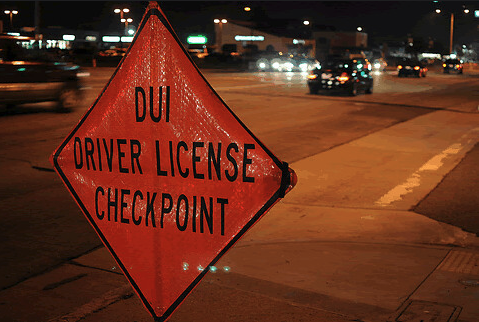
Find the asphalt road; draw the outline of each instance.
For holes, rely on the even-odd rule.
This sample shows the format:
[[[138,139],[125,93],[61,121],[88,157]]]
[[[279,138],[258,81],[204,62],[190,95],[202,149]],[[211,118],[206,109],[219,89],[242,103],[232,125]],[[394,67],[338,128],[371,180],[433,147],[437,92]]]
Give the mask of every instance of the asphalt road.
[[[298,73],[234,73],[205,71],[206,78],[228,105],[259,139],[281,159],[290,163],[318,162],[318,175],[323,179],[325,188],[320,193],[306,190],[301,203],[355,209],[412,209],[433,219],[446,222],[478,234],[478,201],[475,195],[478,185],[476,164],[478,164],[477,131],[479,78],[474,75],[445,75],[431,71],[426,78],[396,78],[393,72],[376,74],[373,94],[354,97],[324,94],[310,96],[305,85],[305,75]],[[113,72],[112,68],[89,69],[91,75],[85,82],[83,105],[72,113],[56,114],[48,103],[33,104],[12,110],[0,109],[0,256],[3,260],[0,277],[0,289],[6,289],[28,278],[53,269],[64,262],[101,246],[100,241],[48,162],[48,158],[93,102]],[[377,146],[377,153],[363,155],[364,148]],[[420,170],[432,164],[437,170],[426,172]],[[357,149],[341,152],[346,144]],[[380,153],[379,147],[388,148],[388,153]],[[394,191],[405,190],[403,194]]]

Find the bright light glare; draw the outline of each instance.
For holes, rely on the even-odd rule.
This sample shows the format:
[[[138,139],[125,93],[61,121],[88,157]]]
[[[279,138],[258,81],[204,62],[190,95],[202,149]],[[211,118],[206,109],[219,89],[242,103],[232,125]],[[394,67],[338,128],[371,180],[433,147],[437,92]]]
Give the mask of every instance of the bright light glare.
[[[294,66],[292,63],[288,62],[287,62],[283,64],[284,69],[286,69],[288,71],[292,71],[292,70]]]
[[[132,36],[122,36],[121,38],[121,42],[132,42],[133,38]]]
[[[128,33],[130,35],[132,35],[136,32],[134,30],[130,29],[129,28]]]
[[[357,31],[361,32],[362,31],[362,27],[357,27]]]
[[[120,13],[121,11],[121,10],[117,8],[118,9],[114,9],[114,13]]]
[[[245,11],[249,12],[250,10],[251,12],[251,8],[249,7],[245,7],[244,10]]]
[[[263,36],[254,36],[252,35],[250,36],[236,35],[235,38],[236,41],[264,41],[265,37]]]
[[[118,42],[120,41],[120,37],[118,36],[103,36],[102,39],[103,42]]]
[[[306,63],[301,63],[299,66],[300,70],[304,72],[308,70],[308,64]]]
[[[218,23],[221,21],[218,19],[214,19],[214,23]]]
[[[68,41],[74,41],[75,39],[75,35],[71,35],[68,34],[64,35],[63,36],[63,40]]]
[[[304,21],[303,22],[304,25],[309,25],[310,23],[310,22],[306,20]]]
[[[440,9],[436,9],[435,12],[439,14],[440,12],[441,14],[441,10]]]
[[[381,65],[380,63],[375,63],[374,66],[375,69],[380,69]]]
[[[226,19],[222,19],[221,22],[222,23],[227,23],[227,20]]]
[[[18,14],[18,11],[14,10],[11,12],[14,14]]]
[[[464,9],[464,13],[466,13],[466,14],[470,12],[469,9]]]
[[[264,69],[266,68],[266,64],[264,62],[260,62],[262,63],[259,63],[259,68]]]
[[[274,62],[272,65],[273,68],[275,69],[279,69],[280,67],[280,63],[278,62]]]
[[[202,35],[196,35],[192,36],[189,36],[187,39],[187,43],[190,44],[205,44],[207,43],[207,39],[206,36]]]
[[[128,8],[124,8],[122,11],[126,13],[128,13],[130,10]]]

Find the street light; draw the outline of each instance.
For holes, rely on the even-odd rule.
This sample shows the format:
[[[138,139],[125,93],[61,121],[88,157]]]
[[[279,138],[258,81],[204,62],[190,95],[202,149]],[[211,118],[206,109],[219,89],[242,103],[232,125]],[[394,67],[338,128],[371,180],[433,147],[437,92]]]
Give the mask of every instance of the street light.
[[[9,15],[10,19],[10,26],[12,30],[13,28],[13,15],[19,14],[17,10],[5,10],[4,13],[8,15]]]
[[[125,33],[126,35],[128,23],[134,21],[130,18],[126,19],[125,17],[124,19],[124,14],[129,12],[131,11],[127,8],[119,9],[121,8],[118,8],[114,9],[114,11],[115,14],[120,14],[120,21],[125,24],[124,34]]]
[[[455,13],[451,12],[450,17],[450,39],[449,54],[452,54],[453,48],[453,42],[454,24],[454,14]],[[462,11],[466,14],[470,13],[469,12],[469,9],[468,9],[464,6],[463,5],[464,10]],[[441,13],[441,11],[440,9],[436,9],[436,13]]]
[[[217,48],[220,49],[221,49],[222,44],[222,40],[223,24],[225,24],[227,23],[227,19],[223,19],[225,18],[221,19],[214,19],[214,23],[219,25],[219,31],[217,36],[218,36],[216,40],[217,44]]]

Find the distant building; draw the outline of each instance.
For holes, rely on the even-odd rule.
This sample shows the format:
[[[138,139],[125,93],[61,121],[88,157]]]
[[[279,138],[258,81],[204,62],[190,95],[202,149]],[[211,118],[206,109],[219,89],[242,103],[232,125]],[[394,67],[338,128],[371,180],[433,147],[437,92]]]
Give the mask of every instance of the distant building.
[[[247,54],[253,51],[273,51],[286,52],[296,54],[302,53],[310,57],[322,60],[331,55],[338,55],[346,53],[350,55],[361,55],[363,51],[367,49],[368,45],[368,38],[367,33],[361,32],[348,32],[336,31],[333,27],[321,26],[322,31],[315,31],[300,25],[296,28],[291,28],[292,22],[283,21],[269,22],[263,26],[259,26],[251,22],[239,21],[228,21],[225,23],[217,23],[215,26],[216,43],[215,45],[216,51],[225,52],[236,52],[240,54]]]
[[[314,56],[314,41],[310,39],[306,39],[300,35],[296,37],[289,36],[284,33],[283,35],[276,33],[272,30],[260,29],[252,23],[241,21],[229,21],[226,23],[219,23],[215,25],[215,35],[216,41],[215,45],[216,51],[225,52],[235,52],[241,54],[247,54],[259,51],[297,52],[305,54],[312,57]]]

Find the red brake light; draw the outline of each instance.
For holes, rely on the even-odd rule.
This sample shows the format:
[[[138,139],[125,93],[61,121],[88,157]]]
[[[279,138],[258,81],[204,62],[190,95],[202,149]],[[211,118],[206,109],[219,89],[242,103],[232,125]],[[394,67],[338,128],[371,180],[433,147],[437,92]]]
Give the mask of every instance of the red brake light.
[[[342,82],[345,82],[349,80],[349,77],[347,73],[343,72],[341,75],[341,76],[338,77],[338,80]]]
[[[402,65],[397,65],[399,66],[396,68],[401,69],[403,68]]]

